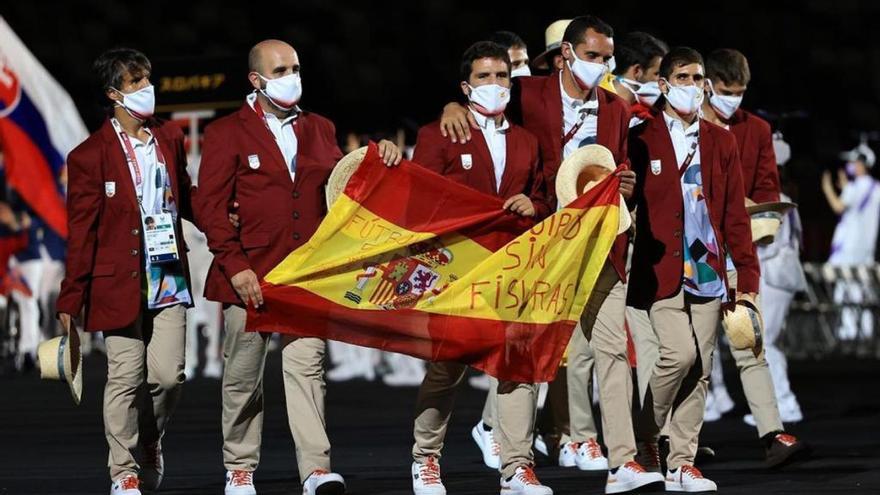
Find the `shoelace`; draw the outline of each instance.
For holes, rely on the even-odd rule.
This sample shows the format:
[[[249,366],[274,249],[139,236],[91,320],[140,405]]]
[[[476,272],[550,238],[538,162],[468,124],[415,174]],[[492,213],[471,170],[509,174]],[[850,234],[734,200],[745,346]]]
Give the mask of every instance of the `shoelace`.
[[[586,446],[586,450],[588,455],[591,459],[594,459],[602,457],[601,449],[599,445],[595,440],[591,438],[585,442]]]
[[[489,437],[491,444],[491,451],[493,456],[499,456],[500,454],[500,445],[499,443],[495,441],[493,432],[489,431]]]
[[[574,453],[575,454],[577,454],[579,449],[582,444],[583,443],[575,442],[568,442],[567,447],[571,449]]]
[[[625,463],[623,467],[625,469],[638,473],[645,473],[646,471],[638,462],[632,461],[628,461],[630,462]]]
[[[685,475],[687,475],[693,479],[702,479],[703,477],[702,473],[695,466],[689,465],[685,465],[680,468],[682,477]]]
[[[120,480],[119,484],[122,490],[139,489],[139,480],[136,476],[130,475]]]
[[[426,485],[437,484],[441,483],[439,466],[434,457],[429,457],[424,464],[421,465],[419,471],[419,475],[422,481]]]
[[[252,472],[240,470],[236,470],[231,472],[231,486],[243,486],[252,485]]]
[[[776,435],[775,439],[787,447],[790,447],[796,443],[798,439],[792,435],[784,433],[781,433]]]
[[[540,483],[531,467],[523,467],[516,476],[526,485],[540,485]]]
[[[321,476],[329,474],[329,471],[322,469],[321,470],[320,468],[315,470],[310,474],[313,475]]]

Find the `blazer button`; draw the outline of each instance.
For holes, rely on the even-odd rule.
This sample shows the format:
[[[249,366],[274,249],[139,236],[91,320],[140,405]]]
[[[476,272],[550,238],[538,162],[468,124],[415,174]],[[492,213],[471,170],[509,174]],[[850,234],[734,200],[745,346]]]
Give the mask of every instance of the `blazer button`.
[[[136,256],[138,254],[138,250],[136,249],[131,249],[130,252],[131,256]]]
[[[138,272],[136,271],[132,271],[130,276],[131,276],[132,279],[134,279],[138,277]]]
[[[136,236],[139,235],[140,232],[139,229],[136,228],[131,230],[131,234]]]
[[[675,250],[677,251],[674,251],[673,255],[676,257],[680,257],[681,256],[681,252],[679,250]]]
[[[298,199],[300,197],[300,193],[298,191],[294,191],[292,195],[292,196],[294,199]]]
[[[299,219],[300,215],[299,212],[295,211],[293,213],[293,218],[295,219]]]
[[[681,216],[681,212],[676,212],[675,214],[675,218],[680,218]]]
[[[300,238],[300,234],[298,233],[293,233],[292,237],[293,237],[294,240],[299,240]]]
[[[680,238],[681,236],[681,232],[680,230],[676,230],[674,233],[674,237],[676,238]]]

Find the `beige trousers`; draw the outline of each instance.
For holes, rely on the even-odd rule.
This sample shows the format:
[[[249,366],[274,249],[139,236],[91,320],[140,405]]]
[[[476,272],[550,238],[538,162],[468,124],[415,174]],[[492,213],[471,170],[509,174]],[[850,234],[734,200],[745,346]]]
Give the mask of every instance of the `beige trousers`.
[[[227,470],[255,471],[259,463],[263,418],[263,376],[269,334],[245,331],[246,311],[239,306],[229,306],[224,309],[226,332],[224,344],[225,364],[222,387],[222,428],[224,441],[223,450],[224,464]],[[283,378],[289,425],[295,443],[300,479],[304,480],[316,469],[330,470],[330,444],[327,436],[324,415],[325,384],[323,374],[325,354],[325,341],[313,338],[300,338],[291,340],[286,338],[282,353]]]
[[[136,458],[138,447],[154,443],[162,438],[169,420],[177,404],[184,380],[185,308],[180,305],[158,310],[144,310],[131,326],[104,333],[108,364],[107,382],[105,387],[103,410],[105,433],[109,448],[108,465],[111,479],[115,480],[127,474],[137,475],[139,468]]]
[[[451,362],[430,362],[427,367],[426,374],[418,393],[415,412],[413,457],[416,462],[423,462],[428,456],[441,457],[449,421],[454,406],[456,389],[466,376],[467,365]],[[502,392],[496,390],[497,408],[493,425],[495,436],[501,448],[501,476],[510,477],[515,471],[516,467],[533,464],[532,443],[537,395],[537,386],[533,384],[501,383]]]
[[[693,464],[698,444],[698,436],[702,426],[708,380],[711,369],[711,356],[715,346],[717,326],[720,318],[720,298],[695,298],[681,290],[677,294],[667,299],[655,302],[649,310],[650,320],[659,341],[659,355],[654,365],[643,407],[638,418],[638,439],[644,441],[655,442],[671,411],[671,418],[668,429],[670,448],[667,464],[669,469],[676,469],[682,465]]]

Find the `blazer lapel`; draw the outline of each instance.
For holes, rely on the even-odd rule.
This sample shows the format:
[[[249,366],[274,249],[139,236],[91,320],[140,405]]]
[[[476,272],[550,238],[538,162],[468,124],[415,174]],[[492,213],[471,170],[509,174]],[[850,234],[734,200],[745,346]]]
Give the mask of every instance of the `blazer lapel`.
[[[116,175],[121,183],[116,183],[116,191],[127,196],[130,203],[133,207],[139,210],[139,205],[137,201],[137,195],[133,181],[131,177],[131,171],[121,144],[114,128],[109,119],[107,119],[101,128],[101,132],[106,145],[105,150],[105,154],[109,167],[116,171]]]
[[[715,129],[710,129],[711,125],[704,120],[700,119],[700,134],[699,138],[700,154],[701,163],[700,164],[704,195],[706,196],[707,204],[712,196],[715,165],[715,154],[714,137],[711,132]]]
[[[278,145],[274,137],[266,124],[246,102],[238,113],[246,132],[254,139],[273,160],[277,167],[281,168],[289,178],[289,172],[282,154]]]
[[[550,138],[555,145],[553,150],[556,158],[556,167],[560,164],[562,159],[564,118],[563,114],[561,88],[560,90],[562,71],[558,71],[554,74],[546,78],[543,94],[543,102],[545,106],[545,117],[548,121],[546,126],[547,132],[551,133]]]
[[[482,130],[472,133],[473,137],[471,141],[474,153],[477,154],[477,163],[485,163],[489,166],[485,173],[488,173],[492,186],[492,191],[497,193],[498,189],[495,177],[494,163]]]

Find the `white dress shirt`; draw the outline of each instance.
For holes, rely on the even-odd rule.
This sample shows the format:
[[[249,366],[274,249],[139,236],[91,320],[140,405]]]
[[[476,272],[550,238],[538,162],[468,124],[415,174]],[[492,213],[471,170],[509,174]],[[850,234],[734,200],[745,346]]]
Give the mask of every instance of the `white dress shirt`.
[[[699,130],[700,120],[698,117],[694,123],[689,126],[685,129],[681,121],[670,116],[664,111],[662,114],[668,128],[675,152],[678,169],[682,166],[692,151],[694,155],[692,163],[699,163],[700,152],[699,143]]]
[[[264,112],[265,122],[271,133],[272,133],[285,161],[290,175],[291,181],[295,179],[296,160],[298,149],[298,141],[293,128],[295,122],[301,112],[297,106],[291,115],[282,120],[278,119],[275,115],[269,112]],[[253,108],[256,103],[257,93],[251,93],[247,98],[249,105]]]
[[[502,124],[497,128],[494,119],[483,115],[471,108],[470,110],[480,127],[490,153],[493,163],[496,182],[496,192],[500,191],[501,182],[506,166],[506,136],[510,126],[509,122],[502,117]]]
[[[562,97],[563,117],[563,124],[562,135],[565,136],[581,119],[582,112],[587,114],[582,124],[571,140],[564,144],[563,151],[563,159],[567,158],[568,156],[580,147],[582,142],[590,138],[595,142],[598,126],[598,106],[597,89],[591,92],[591,98],[585,101],[576,99],[569,96],[565,91],[561,77],[565,77],[560,73],[560,89]]]

